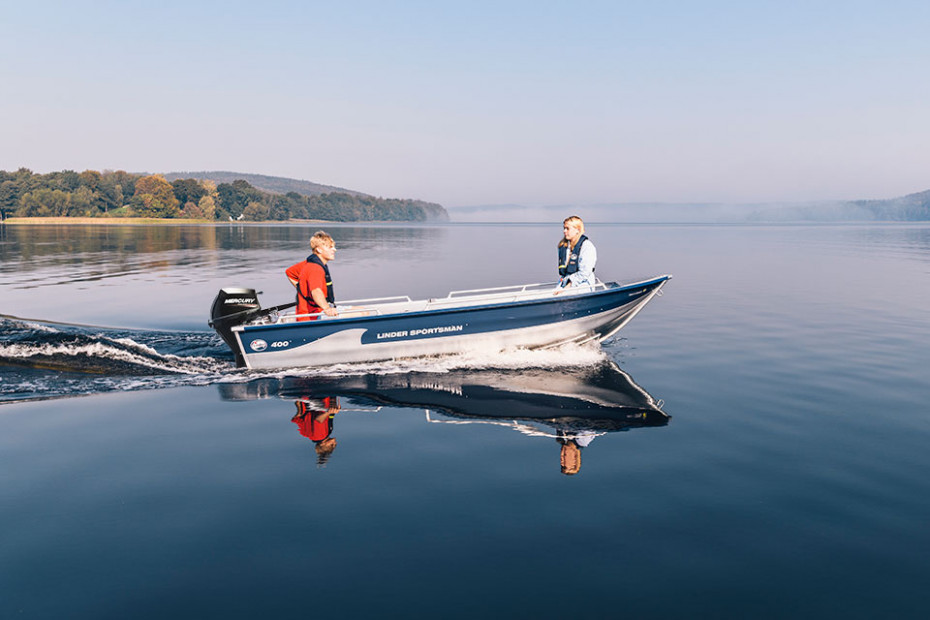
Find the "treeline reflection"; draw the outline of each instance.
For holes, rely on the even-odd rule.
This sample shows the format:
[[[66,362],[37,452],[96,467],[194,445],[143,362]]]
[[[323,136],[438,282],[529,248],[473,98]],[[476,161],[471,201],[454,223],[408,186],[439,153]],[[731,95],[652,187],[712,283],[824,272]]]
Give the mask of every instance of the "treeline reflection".
[[[135,265],[150,267],[160,264],[171,266],[206,263],[223,260],[224,252],[236,252],[228,256],[230,261],[240,264],[248,258],[242,252],[284,252],[297,255],[308,250],[308,240],[315,230],[326,227],[343,250],[359,247],[369,251],[386,251],[423,246],[423,242],[440,239],[446,233],[441,227],[425,226],[352,226],[327,223],[292,225],[246,225],[235,224],[178,225],[109,225],[41,224],[0,225],[0,273],[34,271],[51,267],[109,265],[118,273]]]

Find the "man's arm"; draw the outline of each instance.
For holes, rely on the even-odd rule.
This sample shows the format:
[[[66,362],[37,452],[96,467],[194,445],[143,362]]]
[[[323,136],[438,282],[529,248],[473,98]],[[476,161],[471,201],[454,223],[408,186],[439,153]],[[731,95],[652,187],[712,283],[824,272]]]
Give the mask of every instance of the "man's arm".
[[[301,266],[302,268],[302,263],[298,263],[293,265],[286,270],[286,275],[288,279],[292,285],[297,286],[299,281],[300,271]]]
[[[329,316],[337,316],[338,313],[335,308],[327,302],[326,295],[321,288],[315,288],[311,290],[310,295],[316,305],[321,308],[324,313]]]

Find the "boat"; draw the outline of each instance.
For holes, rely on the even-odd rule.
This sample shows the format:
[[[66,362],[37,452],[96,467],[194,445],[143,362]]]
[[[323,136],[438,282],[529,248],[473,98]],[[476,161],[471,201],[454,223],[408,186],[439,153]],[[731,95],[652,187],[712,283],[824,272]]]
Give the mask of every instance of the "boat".
[[[630,321],[662,288],[672,276],[664,275],[642,281],[625,284],[598,281],[592,286],[558,289],[553,282],[449,292],[446,297],[414,300],[407,296],[355,300],[339,303],[339,316],[297,314],[285,311],[297,304],[291,303],[263,309],[253,288],[222,288],[212,303],[210,324],[235,354],[237,366],[253,369],[275,369],[366,362],[516,348],[542,348],[607,340]]]

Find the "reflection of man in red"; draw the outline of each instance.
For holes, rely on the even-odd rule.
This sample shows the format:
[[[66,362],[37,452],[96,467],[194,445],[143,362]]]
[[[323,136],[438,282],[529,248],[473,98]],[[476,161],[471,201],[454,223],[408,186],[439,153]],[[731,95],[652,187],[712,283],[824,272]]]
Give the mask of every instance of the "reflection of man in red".
[[[331,436],[333,428],[333,418],[340,409],[337,397],[326,397],[321,399],[303,399],[295,401],[297,411],[292,420],[299,428],[301,434],[314,442],[319,465],[324,465],[329,459],[337,444],[336,439]]]

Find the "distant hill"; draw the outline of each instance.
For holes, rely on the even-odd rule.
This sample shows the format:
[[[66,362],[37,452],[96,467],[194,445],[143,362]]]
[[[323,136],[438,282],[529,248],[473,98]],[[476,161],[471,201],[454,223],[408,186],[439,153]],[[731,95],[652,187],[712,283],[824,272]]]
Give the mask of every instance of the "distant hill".
[[[190,178],[202,180],[208,179],[218,184],[223,183],[232,183],[237,180],[245,180],[252,186],[258,189],[272,193],[285,194],[293,192],[306,196],[312,196],[335,192],[358,196],[368,196],[365,193],[338,187],[325,185],[303,180],[255,174],[226,171],[197,171],[195,172],[174,172],[163,174],[166,180],[171,181]]]
[[[860,221],[930,221],[930,190],[889,199],[821,202],[772,206],[755,210],[749,216],[749,220],[758,222],[781,221],[847,222]]]
[[[358,191],[301,180],[256,174],[225,171],[197,171],[193,172],[173,172],[162,175],[168,182],[184,179],[210,180],[230,192],[230,186],[237,186],[244,181],[250,188],[244,188],[247,194],[251,188],[270,194],[279,195],[278,199],[265,201],[269,207],[268,213],[261,210],[256,214],[246,214],[247,219],[281,219],[309,217],[345,221],[448,221],[448,212],[439,204],[413,199],[380,198]],[[241,215],[250,201],[249,197],[242,195],[240,208],[230,210],[232,215]],[[295,199],[302,197],[305,203]]]
[[[865,200],[853,201],[851,204],[875,215],[875,219],[880,220],[925,221],[930,219],[930,189],[896,198],[884,200]]]

